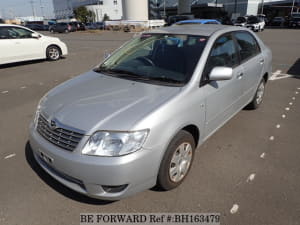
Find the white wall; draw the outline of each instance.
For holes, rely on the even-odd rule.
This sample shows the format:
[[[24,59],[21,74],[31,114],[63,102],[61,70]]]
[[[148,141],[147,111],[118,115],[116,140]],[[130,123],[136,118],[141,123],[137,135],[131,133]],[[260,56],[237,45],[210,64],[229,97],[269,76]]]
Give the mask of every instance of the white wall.
[[[143,21],[148,20],[149,16],[148,15],[148,0],[124,0],[122,1],[123,5],[123,19],[126,20],[134,20]]]
[[[102,21],[104,14],[106,14],[113,20],[117,20],[122,18],[122,0],[98,0],[100,1],[94,0],[53,0],[54,10],[56,18],[68,18],[68,17],[73,15],[73,9],[80,6],[85,6],[90,10],[95,12],[97,22],[98,21]],[[98,2],[103,2],[103,4],[101,5],[97,5]],[[92,5],[89,4],[94,4]]]
[[[249,0],[248,3],[247,9],[247,13],[245,14],[250,15],[255,15],[259,14],[258,11],[259,3],[260,5],[261,1],[255,0]]]
[[[91,5],[87,6],[87,9],[93,11],[95,14],[96,15],[95,19],[98,23],[98,21],[102,21],[105,14],[106,14],[109,16],[110,20],[119,20],[121,19],[123,14],[122,9],[122,0],[103,0],[103,5]],[[116,1],[117,4],[113,3]]]

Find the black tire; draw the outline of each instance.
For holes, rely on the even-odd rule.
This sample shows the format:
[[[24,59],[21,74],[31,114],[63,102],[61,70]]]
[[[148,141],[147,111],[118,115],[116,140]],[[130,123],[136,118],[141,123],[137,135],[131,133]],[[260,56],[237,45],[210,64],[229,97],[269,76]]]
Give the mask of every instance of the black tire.
[[[193,137],[189,132],[182,130],[172,139],[165,153],[161,163],[157,179],[157,184],[160,189],[167,191],[175,188],[181,184],[187,176],[189,172],[194,158],[195,150],[195,142]],[[175,167],[171,165],[176,163],[171,162],[173,157],[175,157],[175,153],[178,156],[179,146],[187,146],[187,144],[189,144],[191,148],[188,153],[192,153],[187,155],[191,157],[191,158],[184,175],[183,174],[179,181],[174,181],[174,176],[172,180],[170,173],[172,167]]]
[[[258,108],[261,104],[262,103],[265,90],[265,81],[266,80],[262,79],[258,87],[252,100],[246,107],[248,109],[249,109],[253,110]],[[260,89],[263,88],[263,90]]]
[[[59,60],[61,57],[61,51],[59,47],[52,45],[53,46],[49,46],[46,51],[46,56],[48,60],[53,61]]]

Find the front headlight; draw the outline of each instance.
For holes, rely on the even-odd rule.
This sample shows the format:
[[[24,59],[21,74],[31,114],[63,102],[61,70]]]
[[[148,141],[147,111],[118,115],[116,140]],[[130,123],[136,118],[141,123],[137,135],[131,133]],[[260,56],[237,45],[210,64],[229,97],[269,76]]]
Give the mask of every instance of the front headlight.
[[[37,125],[38,120],[41,110],[42,106],[47,99],[47,95],[44,95],[40,100],[37,106],[36,112],[34,118],[33,123],[35,128]]]
[[[89,139],[82,150],[82,154],[98,156],[120,156],[134,152],[141,148],[148,134],[148,130],[140,130],[142,131],[126,132],[104,131],[100,131],[93,134]]]

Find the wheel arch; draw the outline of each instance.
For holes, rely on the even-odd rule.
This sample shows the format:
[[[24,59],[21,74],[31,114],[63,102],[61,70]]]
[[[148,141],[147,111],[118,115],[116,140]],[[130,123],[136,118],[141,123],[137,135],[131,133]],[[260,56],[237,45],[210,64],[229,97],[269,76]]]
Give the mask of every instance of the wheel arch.
[[[196,125],[192,124],[188,125],[182,128],[181,130],[187,131],[188,132],[193,136],[195,143],[195,147],[197,147],[199,143],[200,134],[200,130],[199,129]]]
[[[268,72],[266,72],[263,76],[263,78],[266,84],[268,82],[269,76]]]
[[[51,44],[47,46],[45,51],[46,59],[47,57],[47,50],[48,48],[53,46],[58,48],[60,52],[61,56],[62,54],[62,50],[60,46],[56,44]]]

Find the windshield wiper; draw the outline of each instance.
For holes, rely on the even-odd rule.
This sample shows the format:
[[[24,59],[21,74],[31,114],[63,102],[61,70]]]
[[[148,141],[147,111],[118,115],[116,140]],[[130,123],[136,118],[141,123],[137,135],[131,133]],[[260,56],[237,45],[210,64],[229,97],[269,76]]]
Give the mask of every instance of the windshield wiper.
[[[184,81],[180,81],[172,78],[166,77],[149,77],[149,79],[154,80],[165,82],[171,83],[175,83],[182,84],[183,82]]]
[[[127,78],[131,78],[143,80],[149,80],[149,78],[133,72],[131,71],[124,70],[120,69],[111,69],[101,68],[101,67],[94,70],[96,72],[101,72],[110,74],[118,77]]]

